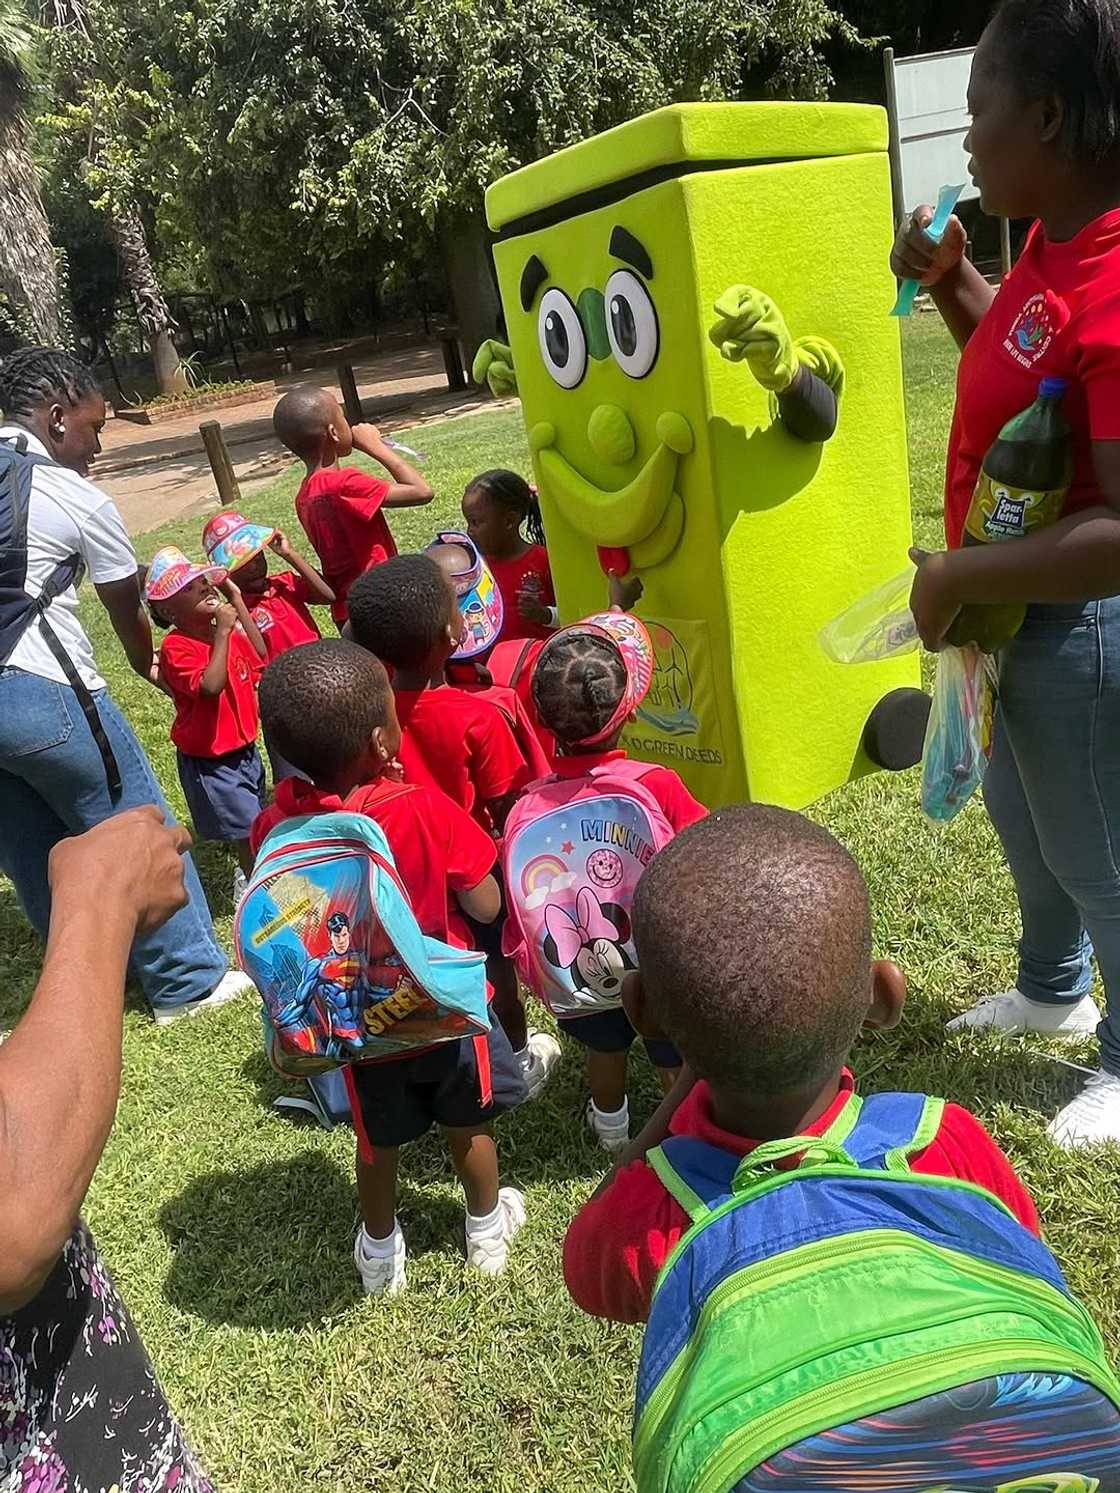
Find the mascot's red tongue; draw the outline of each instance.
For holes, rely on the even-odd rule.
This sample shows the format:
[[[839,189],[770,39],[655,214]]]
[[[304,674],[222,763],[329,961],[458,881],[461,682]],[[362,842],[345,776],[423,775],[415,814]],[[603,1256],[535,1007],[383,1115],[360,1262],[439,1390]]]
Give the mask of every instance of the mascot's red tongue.
[[[628,549],[620,547],[602,547],[598,548],[598,556],[601,567],[605,575],[616,574],[620,577],[625,577],[630,569],[630,558]]]

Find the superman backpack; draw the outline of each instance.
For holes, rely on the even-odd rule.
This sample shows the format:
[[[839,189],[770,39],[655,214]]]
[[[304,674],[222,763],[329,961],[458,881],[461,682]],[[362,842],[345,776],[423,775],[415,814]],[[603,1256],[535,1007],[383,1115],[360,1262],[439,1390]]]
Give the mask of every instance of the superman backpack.
[[[508,907],[502,950],[515,961],[520,978],[557,1017],[570,1017],[619,1006],[625,972],[636,967],[630,913],[636,883],[652,856],[673,838],[673,831],[656,799],[643,782],[652,765],[618,759],[596,766],[579,779],[549,777],[529,786],[510,812],[505,828],[502,861]]]
[[[338,811],[282,820],[264,840],[234,922],[235,957],[262,994],[266,1047],[275,1069],[289,1077],[309,1077],[355,1061],[399,1056],[443,1042],[484,1034],[489,1028],[483,954],[453,948],[421,933],[380,825],[365,816]]]
[[[639,1493],[1092,1493],[1120,1489],[1120,1391],[1095,1325],[1071,1293],[1051,1252],[996,1197],[972,1183],[912,1172],[908,1160],[928,1147],[940,1127],[944,1101],[911,1094],[879,1094],[862,1101],[854,1095],[825,1136],[769,1142],[743,1158],[686,1137],[672,1137],[646,1159],[692,1221],[658,1278],[639,1365],[633,1456]]]

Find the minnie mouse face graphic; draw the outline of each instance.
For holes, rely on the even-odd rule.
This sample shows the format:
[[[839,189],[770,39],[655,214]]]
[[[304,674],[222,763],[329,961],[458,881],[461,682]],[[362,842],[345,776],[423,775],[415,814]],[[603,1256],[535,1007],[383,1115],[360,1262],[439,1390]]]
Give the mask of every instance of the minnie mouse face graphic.
[[[546,936],[543,946],[544,957],[553,965],[567,971],[574,987],[605,1001],[619,1001],[625,972],[636,967],[624,947],[630,936],[630,919],[625,909],[614,903],[600,903],[592,889],[584,888],[579,891],[574,911],[549,905],[545,913]]]

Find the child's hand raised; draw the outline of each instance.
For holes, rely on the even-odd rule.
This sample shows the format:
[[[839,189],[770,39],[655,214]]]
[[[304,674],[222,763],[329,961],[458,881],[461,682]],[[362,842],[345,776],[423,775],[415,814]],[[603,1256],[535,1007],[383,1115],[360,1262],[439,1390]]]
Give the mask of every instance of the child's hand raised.
[[[214,615],[215,631],[220,635],[230,635],[237,625],[237,614],[232,604],[226,603],[218,607]]]
[[[628,612],[640,601],[644,592],[644,583],[637,574],[627,579],[612,569],[608,574],[608,596],[610,608]]]
[[[269,543],[269,547],[280,556],[287,560],[291,560],[293,554],[291,545],[286,535],[283,531],[276,529]]]
[[[523,619],[546,625],[551,621],[551,609],[542,602],[540,594],[540,579],[534,576],[526,576],[516,596],[518,614]]]

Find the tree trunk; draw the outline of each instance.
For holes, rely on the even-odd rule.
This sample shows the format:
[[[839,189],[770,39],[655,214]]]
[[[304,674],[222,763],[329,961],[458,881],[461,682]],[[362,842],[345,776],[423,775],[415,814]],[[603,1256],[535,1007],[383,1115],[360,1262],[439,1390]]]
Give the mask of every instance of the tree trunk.
[[[39,191],[37,174],[29,152],[29,130],[25,119],[18,107],[8,107],[8,100],[0,100],[0,291],[8,297],[29,337],[47,346],[56,346],[59,338],[58,292],[55,259],[48,222]]]
[[[171,335],[176,326],[159,285],[152,265],[143,224],[135,207],[127,204],[110,209],[110,229],[118,252],[123,279],[131,294],[142,330],[149,345],[159,392],[168,394],[187,392],[189,385]]]
[[[499,335],[500,304],[491,267],[491,248],[482,217],[464,215],[451,220],[442,231],[440,238],[443,261],[468,369],[480,344]]]

